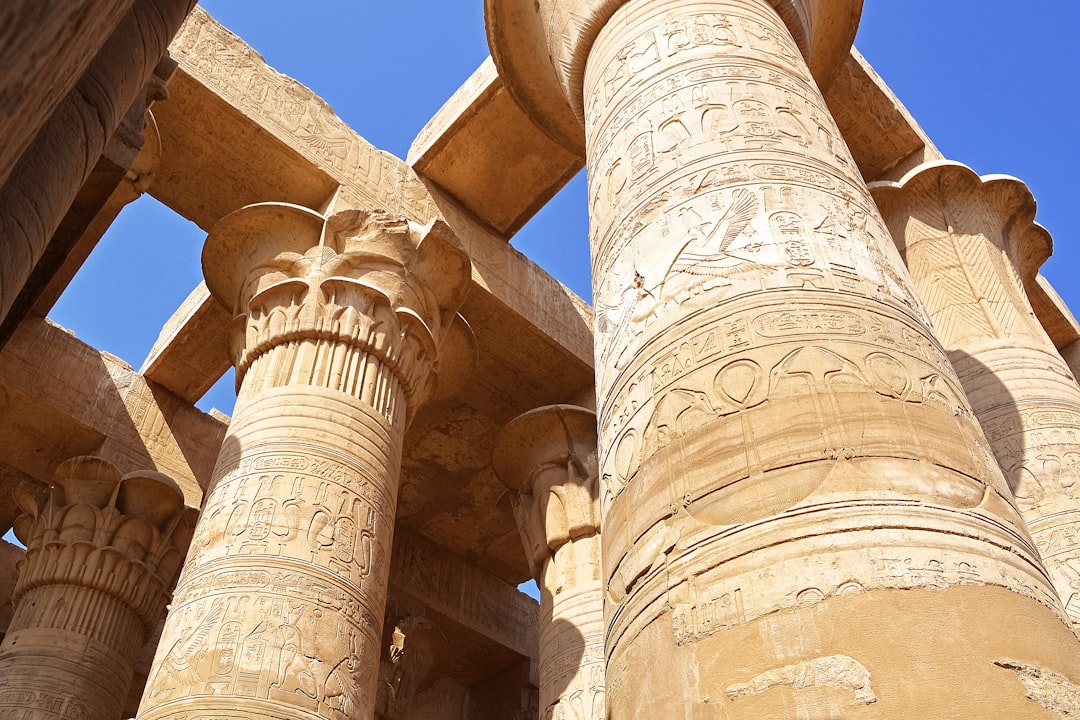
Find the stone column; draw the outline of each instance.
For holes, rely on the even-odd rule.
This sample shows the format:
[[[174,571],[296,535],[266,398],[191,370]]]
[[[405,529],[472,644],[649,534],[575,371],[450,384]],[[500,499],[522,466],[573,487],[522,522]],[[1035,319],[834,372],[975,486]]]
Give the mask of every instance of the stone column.
[[[512,503],[530,567],[541,591],[539,679],[540,719],[575,718],[582,720],[606,720],[605,707],[603,585],[600,563],[600,527],[596,449],[596,418],[594,412],[571,405],[554,405],[531,411],[510,422],[498,435],[493,453],[493,466],[500,480],[511,490]]]
[[[540,0],[537,21],[568,104],[583,121],[587,143],[594,287],[608,705],[611,719],[681,716],[693,705],[705,717],[848,717],[1035,716],[1045,710],[1027,697],[1018,666],[1080,677],[1078,645],[952,367],[936,339],[883,223],[817,87],[829,79],[828,57],[842,57],[827,35],[850,43],[860,3],[766,0],[628,0],[624,2]],[[524,40],[493,49],[494,59],[538,44]],[[510,69],[507,82],[526,95],[530,86]],[[998,617],[1019,633],[988,630]]]
[[[76,457],[60,465],[44,501],[22,491],[15,496],[24,513],[15,523],[16,534],[27,549],[13,595],[15,611],[0,651],[0,716],[30,720],[119,720],[133,678],[135,657],[163,615],[190,539],[194,512],[186,515],[182,492],[172,480],[156,472],[134,472],[122,477],[116,468],[97,457]]]
[[[305,207],[265,203],[238,210],[214,225],[203,251],[203,267],[210,293],[235,315],[231,344],[240,394],[145,692],[139,716],[143,719],[206,717],[257,718],[371,718],[374,709],[403,436],[413,412],[434,385],[439,344],[454,321],[470,277],[469,260],[441,220],[424,229],[382,212],[344,211],[327,220]]]
[[[992,176],[981,178],[965,166],[945,161],[916,167],[898,183],[875,183],[874,195],[932,319],[936,334],[946,349],[1013,492],[1036,545],[1075,626],[1080,620],[1080,387],[1032,310],[1022,282],[1033,279],[1053,248],[1047,231],[1034,223],[1035,201],[1024,184],[1010,177]]]
[[[88,66],[85,73],[39,130],[0,188],[0,323],[5,319],[37,264],[48,251],[49,242],[98,161],[107,142],[144,87],[188,13],[196,4],[195,0],[139,0],[131,8]]]
[[[378,720],[406,720],[416,694],[429,688],[445,671],[449,661],[449,648],[446,638],[434,623],[426,618],[410,616],[396,622],[390,635],[389,663],[382,681],[384,690],[380,703],[381,711],[375,715]]]

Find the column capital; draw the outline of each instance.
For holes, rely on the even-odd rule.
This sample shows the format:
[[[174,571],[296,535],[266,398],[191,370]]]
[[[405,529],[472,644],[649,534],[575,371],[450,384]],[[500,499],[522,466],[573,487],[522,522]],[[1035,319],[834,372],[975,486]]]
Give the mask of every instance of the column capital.
[[[394,374],[405,394],[409,416],[434,387],[438,363],[438,346],[459,319],[457,311],[467,291],[471,270],[470,261],[448,225],[437,219],[424,228],[385,211],[345,210],[327,218],[307,208],[283,203],[263,203],[242,208],[219,221],[209,233],[203,252],[203,268],[207,286],[215,299],[235,316],[230,351],[237,370],[237,388],[255,361],[273,348],[295,341],[335,342],[376,359]],[[340,372],[324,383],[348,391]]]
[[[551,137],[578,154],[584,151],[583,121],[585,116],[584,75],[587,56],[602,28],[626,0],[484,0],[489,49],[501,76],[517,102]],[[798,44],[819,86],[827,88],[834,72],[849,52],[854,39],[862,9],[862,0],[768,0],[782,18]],[[661,49],[673,33],[686,33],[688,47],[700,42],[715,43],[717,37],[711,28],[706,36],[673,20],[671,26],[654,28],[649,37],[642,37],[627,46],[624,61],[644,62],[648,53],[668,52],[669,48]]]
[[[557,550],[570,541],[598,534],[600,530],[598,489],[596,416],[590,411],[573,405],[553,405],[536,409],[519,416],[506,425],[497,437],[493,451],[493,466],[498,477],[513,493],[514,510],[534,577],[540,578],[544,562]]]
[[[943,234],[983,235],[1009,256],[1025,285],[1034,282],[1040,267],[1051,256],[1053,244],[1049,232],[1035,221],[1036,201],[1024,182],[1014,177],[997,174],[980,176],[964,164],[945,159],[922,164],[912,169],[897,182],[883,181],[868,185],[901,253],[922,240],[939,237]]]
[[[59,465],[47,495],[43,498],[21,491],[14,496],[23,513],[14,524],[15,534],[28,550],[12,598],[16,605],[27,592],[50,584],[89,588],[121,601],[137,614],[147,633],[161,618],[190,541],[194,525],[194,511],[185,509],[183,494],[175,482],[163,474],[151,471],[137,471],[123,475],[111,464],[97,457],[78,456]]]

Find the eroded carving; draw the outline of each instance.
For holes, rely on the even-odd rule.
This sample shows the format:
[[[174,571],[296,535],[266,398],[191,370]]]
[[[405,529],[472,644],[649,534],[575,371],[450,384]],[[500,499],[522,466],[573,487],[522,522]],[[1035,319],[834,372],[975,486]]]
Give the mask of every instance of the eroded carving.
[[[759,674],[747,682],[730,686],[726,691],[727,696],[733,700],[765,692],[775,687],[787,687],[797,690],[808,688],[831,688],[852,694],[847,703],[851,705],[867,705],[875,703],[877,699],[872,689],[870,673],[860,662],[846,655],[830,655],[782,667]]]

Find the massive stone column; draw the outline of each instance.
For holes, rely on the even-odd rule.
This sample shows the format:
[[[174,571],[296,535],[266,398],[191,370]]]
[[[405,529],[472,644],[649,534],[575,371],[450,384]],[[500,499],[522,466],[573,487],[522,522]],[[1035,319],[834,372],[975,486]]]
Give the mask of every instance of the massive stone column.
[[[513,74],[522,53],[545,46],[568,105],[583,121],[587,143],[595,309],[608,706],[611,719],[678,716],[749,718],[1042,716],[1023,678],[1080,676],[1077,642],[951,365],[935,337],[889,235],[818,90],[854,29],[859,3],[746,0],[540,1],[533,26],[542,37],[508,42],[529,12],[514,0],[488,0],[518,23],[488,28],[494,56],[515,92],[539,105],[543,93]]]
[[[598,482],[596,462],[596,414],[577,406],[555,405],[531,411],[510,422],[499,434],[493,453],[493,466],[499,478],[510,488],[515,515],[530,566],[541,591],[539,681],[541,719],[574,718],[581,720],[605,720],[603,582],[601,573]]]
[[[189,11],[195,6],[195,0],[139,0],[131,8],[87,67],[86,71],[35,136],[0,188],[0,322],[6,318],[28,278],[46,253],[50,241],[100,157],[108,141],[140,93]]]
[[[207,285],[215,298],[235,314],[231,345],[240,389],[237,404],[145,691],[139,717],[143,719],[206,717],[255,718],[371,718],[374,710],[403,437],[407,423],[435,382],[439,344],[454,322],[470,276],[469,261],[443,222],[422,229],[383,212],[344,211],[326,219],[304,207],[265,203],[238,210],[213,227],[202,256]]]
[[[898,183],[875,183],[874,195],[931,317],[936,335],[945,347],[1014,494],[1031,533],[1074,625],[1080,621],[1080,386],[1031,309],[1022,282],[1033,278],[1052,250],[1048,232],[1034,223],[1035,201],[1022,182],[1003,176],[980,177],[962,164],[940,162],[915,168]]]
[[[119,720],[133,677],[135,657],[162,616],[190,539],[194,512],[186,514],[182,492],[172,480],[156,472],[133,472],[122,477],[114,466],[96,457],[76,457],[60,465],[45,500],[21,491],[15,497],[24,513],[15,523],[16,534],[27,548],[13,596],[15,612],[0,650],[0,716],[30,720]]]

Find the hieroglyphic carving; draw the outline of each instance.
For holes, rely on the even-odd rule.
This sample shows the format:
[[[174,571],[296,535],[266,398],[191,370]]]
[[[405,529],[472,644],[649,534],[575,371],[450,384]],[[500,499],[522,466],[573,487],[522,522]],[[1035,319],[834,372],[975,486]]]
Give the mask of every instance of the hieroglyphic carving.
[[[426,223],[440,215],[432,198],[410,167],[399,159],[369,144],[340,119],[326,102],[300,83],[273,70],[246,44],[214,20],[206,11],[196,6],[169,49],[185,72],[193,76],[238,107],[253,112],[275,133],[292,140],[291,145],[300,149],[306,157],[356,194],[363,203],[378,207],[399,207],[410,220]]]
[[[230,349],[237,370],[238,402],[144,695],[140,718],[187,717],[190,713],[232,707],[265,714],[305,714],[341,719],[374,713],[402,443],[409,419],[434,385],[439,345],[454,324],[469,276],[469,263],[444,224],[421,228],[382,212],[344,211],[327,219],[297,205],[265,204],[239,210],[215,225],[203,253],[208,289],[235,314]]]
[[[152,471],[130,473],[122,477],[113,465],[94,457],[77,457],[62,463],[45,498],[26,491],[16,491],[14,499],[23,512],[14,525],[18,536],[28,549],[13,594],[15,611],[0,649],[0,710],[5,716],[20,711],[33,720],[119,717],[133,677],[134,657],[163,614],[191,534],[195,511],[186,512],[181,491],[168,477]],[[80,650],[59,658],[56,648],[77,646]]]
[[[1024,278],[1032,278],[1051,250],[1048,235],[1033,222],[1034,200],[1021,182],[1008,178],[981,178],[964,166],[948,161],[918,166],[897,183],[876,183],[874,193],[934,322],[936,334],[952,356],[953,362],[1055,585],[1074,623],[1080,623],[1080,542],[1075,533],[1080,523],[1080,387],[1036,318],[1024,290]]]
[[[595,342],[609,677],[628,672],[632,680],[608,698],[612,718],[638,715],[645,697],[654,716],[696,698],[712,683],[674,688],[649,674],[660,623],[674,633],[673,663],[700,668],[706,656],[750,651],[736,626],[813,603],[824,614],[845,594],[880,597],[881,589],[1006,588],[1017,605],[1034,598],[1050,623],[1062,613],[949,360],[936,338],[891,239],[785,22],[799,23],[763,0],[631,2],[620,5],[586,52],[583,95],[590,187],[592,261],[597,314]],[[858,657],[875,639],[853,635],[844,638],[843,651]],[[605,21],[599,9],[583,25]],[[567,65],[555,66],[567,89]]]
[[[795,690],[820,687],[831,688],[852,696],[843,704],[854,705],[866,705],[875,703],[877,699],[872,689],[870,673],[860,662],[846,655],[831,655],[789,665],[759,674],[745,683],[730,686],[725,693],[733,701],[745,696],[762,693],[776,687],[789,687]]]
[[[493,453],[493,466],[500,480],[508,486],[524,549],[541,592],[540,663],[540,707],[542,720],[603,720],[606,716],[605,665],[603,635],[603,596],[600,572],[600,517],[596,455],[596,429],[594,413],[575,406],[557,405],[536,409],[514,419],[498,435]]]

